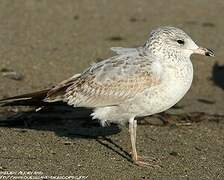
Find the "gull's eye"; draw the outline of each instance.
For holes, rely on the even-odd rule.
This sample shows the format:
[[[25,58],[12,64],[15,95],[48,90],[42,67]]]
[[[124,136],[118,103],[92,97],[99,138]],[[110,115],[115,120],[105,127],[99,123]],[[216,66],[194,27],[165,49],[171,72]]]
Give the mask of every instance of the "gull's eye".
[[[177,43],[183,45],[184,45],[185,42],[182,40],[177,40]]]

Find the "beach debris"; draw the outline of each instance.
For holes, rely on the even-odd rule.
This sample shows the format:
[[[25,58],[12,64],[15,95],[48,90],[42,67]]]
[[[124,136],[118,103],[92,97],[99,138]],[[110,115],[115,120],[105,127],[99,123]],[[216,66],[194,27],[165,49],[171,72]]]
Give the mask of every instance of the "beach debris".
[[[21,73],[15,71],[11,69],[6,68],[2,68],[3,69],[0,69],[1,74],[2,72],[2,76],[7,78],[10,79],[18,81],[20,81],[24,79],[24,75]]]
[[[120,36],[112,36],[108,38],[108,40],[113,41],[120,41],[124,40],[124,38]]]

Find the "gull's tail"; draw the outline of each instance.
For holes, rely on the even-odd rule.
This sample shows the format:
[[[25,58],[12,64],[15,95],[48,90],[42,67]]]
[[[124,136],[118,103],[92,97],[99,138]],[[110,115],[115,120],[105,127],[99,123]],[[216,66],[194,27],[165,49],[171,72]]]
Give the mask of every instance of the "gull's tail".
[[[0,100],[0,106],[20,106],[18,105],[25,106],[42,106],[48,104],[47,102],[44,102],[45,97],[46,99],[47,94],[50,90],[51,89],[47,89],[43,90],[31,93],[21,95],[7,98],[3,99]]]
[[[51,88],[46,89],[38,91],[31,93],[21,95],[7,98],[0,100],[0,106],[38,106],[38,107],[42,106],[49,105],[49,103],[57,102],[59,101],[63,101],[64,95],[66,93],[66,89],[75,83],[76,79],[81,75],[79,74],[77,74],[72,77],[68,79],[63,81],[57,85]]]

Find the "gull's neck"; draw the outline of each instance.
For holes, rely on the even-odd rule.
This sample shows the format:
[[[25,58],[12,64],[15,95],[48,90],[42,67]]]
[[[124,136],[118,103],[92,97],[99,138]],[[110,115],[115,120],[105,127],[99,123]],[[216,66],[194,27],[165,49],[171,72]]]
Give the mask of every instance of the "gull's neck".
[[[191,62],[190,58],[191,54],[187,52],[176,51],[172,50],[168,51],[163,50],[157,51],[155,49],[147,48],[144,47],[140,49],[144,51],[144,53],[155,56],[159,61],[164,64],[175,65],[181,64],[185,65],[187,64],[191,64]]]

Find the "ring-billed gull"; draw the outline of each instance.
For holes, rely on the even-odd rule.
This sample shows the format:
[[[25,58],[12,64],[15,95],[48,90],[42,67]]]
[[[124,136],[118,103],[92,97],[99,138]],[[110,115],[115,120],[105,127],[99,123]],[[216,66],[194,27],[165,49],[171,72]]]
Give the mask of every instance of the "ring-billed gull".
[[[47,102],[63,101],[72,106],[77,107],[86,107],[93,108],[92,118],[100,121],[103,126],[111,122],[121,124],[129,123],[129,129],[132,148],[132,158],[135,163],[141,165],[147,165],[147,163],[139,158],[136,148],[136,136],[137,122],[136,117],[147,116],[167,110],[178,102],[186,93],[189,89],[191,85],[193,77],[193,67],[190,58],[191,54],[200,54],[208,56],[215,56],[212,50],[200,47],[182,30],[174,27],[161,27],[152,31],[149,38],[143,46],[136,48],[126,48],[116,47],[112,49],[117,55],[92,65],[81,74],[77,74],[67,80],[63,81],[54,87],[40,92],[4,99],[0,101],[3,104],[18,101],[30,101],[38,99]]]

